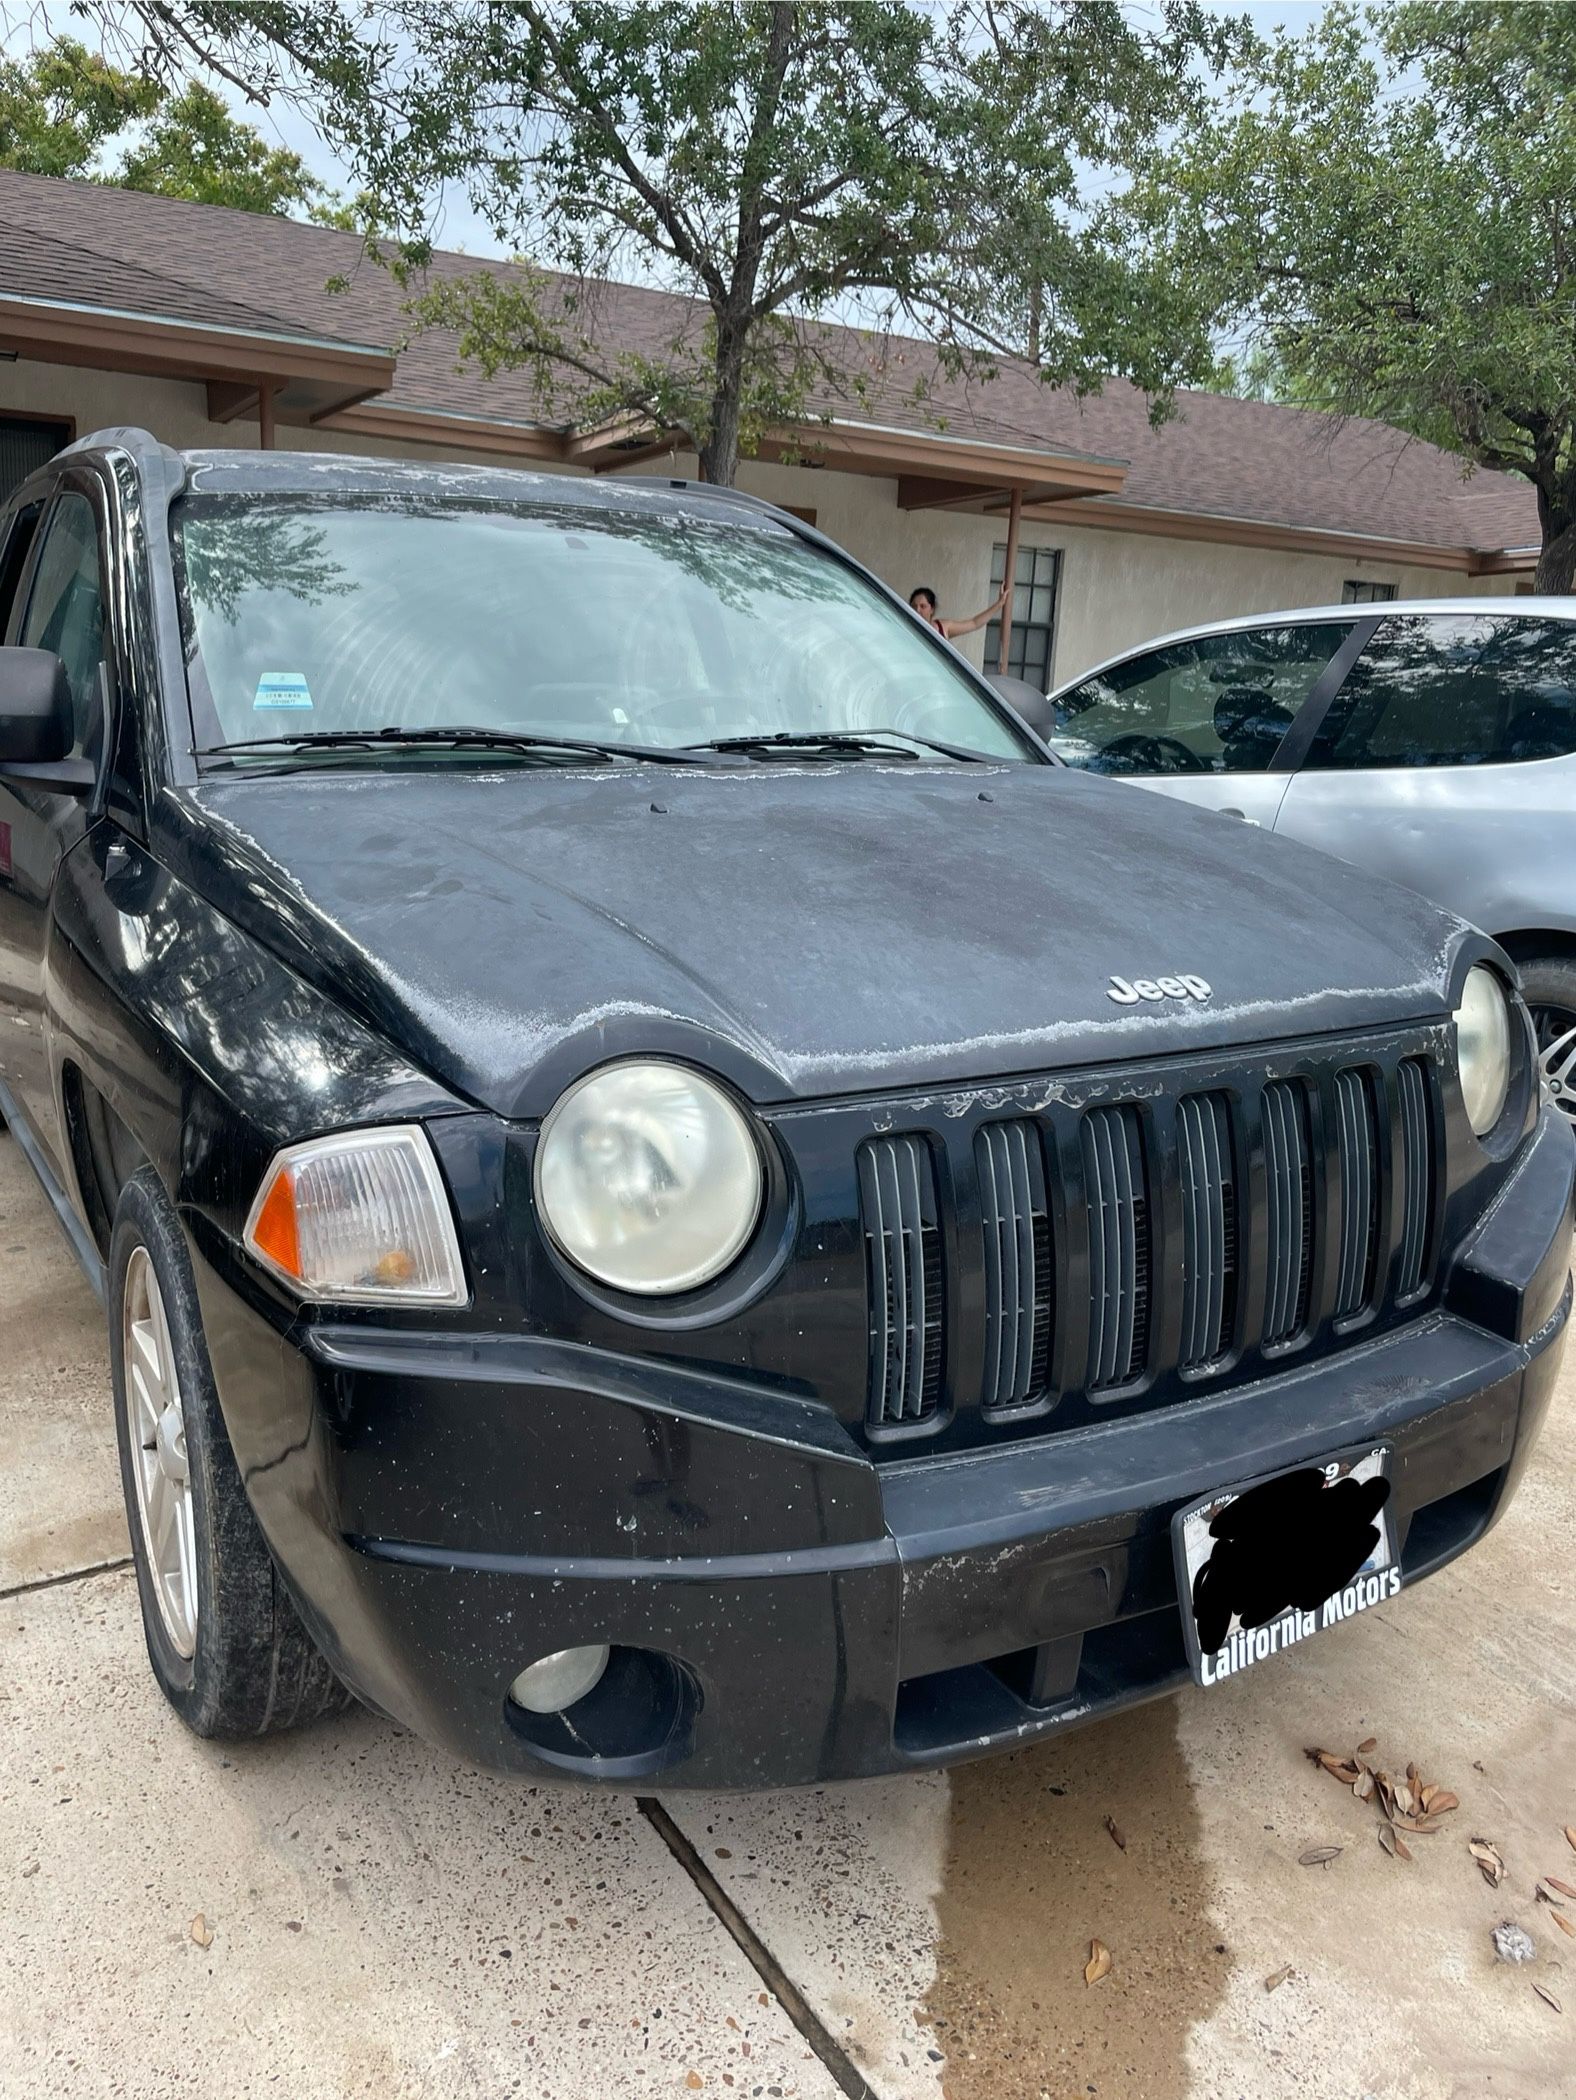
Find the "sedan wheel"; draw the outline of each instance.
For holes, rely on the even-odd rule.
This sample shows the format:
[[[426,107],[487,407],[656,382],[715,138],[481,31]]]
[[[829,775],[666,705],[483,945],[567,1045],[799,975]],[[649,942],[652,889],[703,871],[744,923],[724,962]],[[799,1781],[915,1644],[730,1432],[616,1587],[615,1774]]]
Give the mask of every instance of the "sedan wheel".
[[[1566,1116],[1576,1122],[1576,1011],[1553,1005],[1533,1004],[1531,1011],[1536,1033],[1539,1062],[1556,1104]]]
[[[123,1358],[126,1374],[126,1403],[138,1516],[158,1609],[169,1641],[179,1655],[189,1658],[195,1653],[198,1611],[195,1530],[184,1411],[168,1319],[158,1279],[147,1249],[138,1245],[128,1261],[123,1300]]]

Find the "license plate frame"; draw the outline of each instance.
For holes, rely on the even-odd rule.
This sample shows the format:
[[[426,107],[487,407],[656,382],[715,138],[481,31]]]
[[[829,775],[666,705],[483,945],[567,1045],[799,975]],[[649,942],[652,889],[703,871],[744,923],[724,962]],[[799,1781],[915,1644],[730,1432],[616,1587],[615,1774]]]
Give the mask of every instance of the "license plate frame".
[[[1226,1486],[1176,1511],[1170,1524],[1179,1604],[1189,1666],[1195,1683],[1206,1689],[1398,1594],[1402,1584],[1390,1498],[1393,1487],[1393,1447],[1381,1440],[1349,1447],[1325,1457]],[[1224,1542],[1209,1527],[1247,1495],[1312,1474],[1323,1475],[1321,1491],[1349,1481],[1384,1483],[1383,1496],[1368,1522],[1380,1533],[1378,1543],[1344,1581],[1311,1604],[1289,1599],[1283,1608],[1250,1629],[1234,1609],[1221,1645],[1206,1652],[1201,1644],[1196,1581],[1203,1566],[1220,1552]],[[1285,1486],[1280,1493],[1301,1498],[1307,1490]],[[1210,1606],[1219,1617],[1219,1597]]]

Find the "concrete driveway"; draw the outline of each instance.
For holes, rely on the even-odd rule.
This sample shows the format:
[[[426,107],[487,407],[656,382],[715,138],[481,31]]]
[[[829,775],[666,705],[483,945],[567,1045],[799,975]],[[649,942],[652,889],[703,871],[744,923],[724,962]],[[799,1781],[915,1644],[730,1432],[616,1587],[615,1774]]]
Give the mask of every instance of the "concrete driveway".
[[[367,1714],[255,1747],[198,1744],[168,1714],[147,1675],[120,1506],[100,1314],[9,1137],[0,1140],[0,2082],[5,2100],[116,2094],[526,2096],[532,2100],[703,2093],[819,2099],[869,2090],[894,2100],[1237,2100],[1445,2100],[1576,2091],[1576,1911],[1536,1899],[1539,1876],[1576,1877],[1576,1634],[1576,1382],[1568,1372],[1536,1465],[1512,1515],[1480,1550],[1426,1586],[1214,1691],[1160,1703],[1036,1751],[939,1776],[784,1796],[635,1800],[529,1790],[464,1769]],[[1369,1735],[1397,1777],[1411,1760],[1463,1804],[1403,1862],[1379,1848],[1377,1813],[1302,1756],[1307,1744],[1347,1753]],[[1526,1927],[1537,1959],[1523,1968],[1495,1962],[1489,1930],[1506,1917]],[[1491,1889],[1467,1849],[1476,1836],[1499,1847],[1508,1873]],[[1089,1987],[1082,1975],[1095,1937],[1111,1951],[1111,1973]]]

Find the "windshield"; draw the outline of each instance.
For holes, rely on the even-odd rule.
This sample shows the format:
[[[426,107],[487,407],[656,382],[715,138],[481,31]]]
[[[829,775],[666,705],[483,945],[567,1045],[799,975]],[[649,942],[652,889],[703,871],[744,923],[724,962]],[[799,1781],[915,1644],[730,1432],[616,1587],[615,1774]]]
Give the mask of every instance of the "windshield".
[[[741,737],[903,733],[994,757],[1026,760],[1035,755],[941,649],[854,572],[769,519],[711,521],[651,511],[413,501],[403,496],[271,499],[196,495],[179,506],[175,528],[188,637],[189,679],[199,748],[269,738],[453,727],[669,750]],[[399,745],[354,750],[357,763],[397,761]]]

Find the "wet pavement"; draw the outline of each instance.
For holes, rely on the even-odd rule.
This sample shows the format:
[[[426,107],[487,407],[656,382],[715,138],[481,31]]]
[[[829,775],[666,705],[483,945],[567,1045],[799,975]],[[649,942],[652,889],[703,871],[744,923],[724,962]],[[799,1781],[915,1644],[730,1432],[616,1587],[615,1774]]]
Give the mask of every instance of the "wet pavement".
[[[199,1744],[168,1714],[146,1671],[119,1498],[101,1316],[11,1140],[0,1136],[0,1880],[0,2096],[209,2093],[594,2099],[635,2094],[1051,2100],[1456,2100],[1576,2092],[1576,1938],[1534,1891],[1539,1876],[1576,1877],[1576,1607],[1576,1373],[1568,1369],[1536,1462],[1512,1513],[1482,1547],[1424,1586],[1212,1691],[1160,1702],[1017,1756],[914,1779],[759,1797],[668,1797],[663,1815],[626,1798],[534,1790],[471,1772],[366,1713],[255,1746]],[[1378,1814],[1306,1760],[1306,1744],[1347,1752],[1368,1735],[1397,1776],[1410,1760],[1462,1800],[1405,1863],[1380,1850]],[[1538,1953],[1527,1968],[1495,1963],[1488,1933],[1504,1917],[1524,1925]],[[1490,1889],[1466,1849],[1480,1835],[1505,1856],[1505,1883]],[[1110,1974],[1084,1984],[1094,1939],[1110,1949]]]

